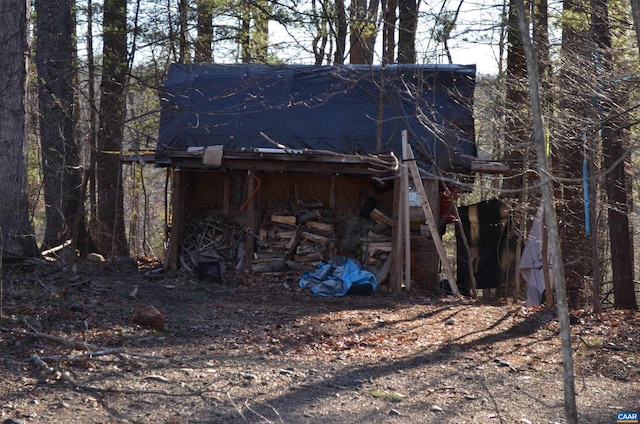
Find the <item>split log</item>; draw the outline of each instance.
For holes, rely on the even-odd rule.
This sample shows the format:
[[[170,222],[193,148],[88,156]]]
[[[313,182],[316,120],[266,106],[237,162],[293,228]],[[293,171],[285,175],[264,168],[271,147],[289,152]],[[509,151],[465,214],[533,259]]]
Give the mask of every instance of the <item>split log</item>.
[[[276,272],[281,271],[285,269],[285,262],[284,258],[268,258],[263,260],[260,259],[252,261],[251,271],[257,273],[272,272]]]
[[[321,231],[327,231],[332,232],[334,229],[334,225],[332,224],[314,221],[309,221],[305,223],[305,225],[308,229],[320,230]]]
[[[302,239],[311,241],[312,242],[325,245],[329,242],[329,238],[326,237],[318,234],[307,232],[302,232],[301,237]]]
[[[368,252],[369,257],[373,256],[378,252],[391,252],[392,250],[392,242],[388,241],[381,242],[379,241],[377,242],[369,242],[367,246]]]
[[[323,252],[325,250],[325,246],[323,245],[311,244],[300,244],[296,249],[296,255],[302,255],[302,256],[313,253],[314,252],[319,251]]]
[[[300,263],[293,260],[290,260],[286,261],[286,267],[290,270],[305,272],[313,272],[317,269],[316,266],[308,264],[309,263]]]
[[[301,236],[302,232],[302,226],[299,226],[286,244],[285,249],[287,252],[291,252],[297,245]]]
[[[289,240],[271,240],[267,243],[267,247],[272,250],[285,250]]]
[[[385,281],[388,277],[390,273],[391,266],[392,260],[392,255],[388,255],[382,267],[378,271],[375,276],[376,276],[376,280],[378,284],[380,284]]]
[[[321,219],[322,217],[320,210],[316,209],[311,211],[310,211],[303,214],[297,218],[296,223],[299,225],[304,224],[309,221],[316,220],[316,221]]]
[[[324,252],[320,250],[303,255],[295,255],[294,258],[295,261],[301,263],[307,263],[316,262],[324,259]]]
[[[370,213],[370,217],[375,221],[380,224],[385,224],[390,227],[394,226],[393,220],[381,211],[379,209],[375,208]]]
[[[280,239],[284,239],[288,240],[292,238],[298,230],[290,230],[288,231],[283,231],[275,232],[273,236],[275,238]]]
[[[296,225],[296,217],[294,216],[282,215],[272,215],[271,218],[271,222],[286,224],[294,226]]]

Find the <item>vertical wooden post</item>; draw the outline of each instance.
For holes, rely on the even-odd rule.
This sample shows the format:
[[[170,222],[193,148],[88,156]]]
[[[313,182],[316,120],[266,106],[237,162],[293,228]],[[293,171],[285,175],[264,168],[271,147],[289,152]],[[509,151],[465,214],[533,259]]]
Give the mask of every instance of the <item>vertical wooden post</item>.
[[[392,247],[390,255],[392,255],[390,281],[390,289],[395,292],[400,291],[402,286],[403,264],[403,253],[402,232],[400,224],[401,218],[401,176],[399,175],[394,181],[394,194],[393,217],[392,238]]]
[[[171,207],[171,229],[165,264],[165,268],[172,269],[177,268],[179,250],[184,228],[185,203],[186,199],[186,179],[185,172],[177,168],[173,168]]]
[[[404,239],[404,284],[407,291],[411,289],[411,248],[410,225],[409,187],[409,171],[407,166],[404,162],[401,166],[401,188],[401,208],[402,212],[401,227],[402,236]],[[402,133],[403,149],[403,162],[408,159],[407,149],[408,145],[407,136],[407,132],[405,129]]]
[[[228,217],[230,212],[231,180],[230,171],[224,171],[223,176],[223,193],[222,210],[224,217]]]
[[[255,241],[253,234],[255,234],[255,205],[254,198],[255,182],[251,171],[248,171],[246,178],[248,179],[247,184],[247,195],[250,196],[247,206],[247,213],[246,228],[248,231],[244,234],[246,235],[245,250],[244,269],[250,271],[251,271]]]
[[[332,174],[330,177],[329,200],[329,204],[330,210],[335,212],[336,204],[336,175]]]
[[[301,190],[300,183],[300,179],[296,179],[295,183],[294,184],[294,199],[296,203],[300,202],[301,200],[300,196]]]

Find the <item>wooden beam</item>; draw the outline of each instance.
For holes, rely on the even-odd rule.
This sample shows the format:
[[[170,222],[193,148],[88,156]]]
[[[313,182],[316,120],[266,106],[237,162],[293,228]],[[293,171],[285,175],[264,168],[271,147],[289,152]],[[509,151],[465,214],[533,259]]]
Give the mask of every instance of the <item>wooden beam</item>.
[[[394,224],[392,228],[392,246],[391,255],[393,256],[391,264],[390,283],[390,287],[391,291],[396,292],[400,291],[402,286],[403,260],[403,253],[402,232],[399,223],[401,218],[400,201],[401,184],[399,176],[394,181],[394,193],[393,216]]]
[[[185,200],[186,180],[185,171],[180,170],[173,168],[172,173],[171,221],[171,229],[164,267],[168,269],[177,269],[180,245],[184,229],[185,211]]]
[[[403,210],[402,223],[402,227],[404,242],[404,282],[406,290],[410,290],[411,286],[411,262],[410,227],[410,215],[409,192],[409,171],[407,165],[403,163],[401,169],[402,187],[402,204]],[[407,131],[402,131],[403,151],[403,159],[408,158],[408,153],[406,150],[409,146],[407,139]]]
[[[222,211],[224,216],[228,218],[230,211],[231,183],[231,173],[226,171],[223,175],[223,206]]]
[[[474,172],[489,174],[501,174],[513,172],[509,164],[503,162],[489,161],[485,161],[471,160],[471,170]]]
[[[457,295],[460,294],[455,277],[447,257],[441,237],[440,237],[436,222],[418,170],[413,152],[410,145],[407,144],[407,164],[411,173],[413,181],[420,198],[425,218],[429,226],[430,232],[438,253],[453,293]]]
[[[336,207],[336,176],[337,175],[333,174],[330,177],[329,198],[329,207],[331,211],[335,211]]]
[[[255,189],[255,182],[252,174],[249,171],[246,176],[247,180],[247,194],[250,198],[247,205],[247,217],[246,228],[249,230],[246,234],[244,269],[248,271],[252,271],[253,251],[254,251],[255,241],[253,234],[255,234],[255,205],[253,193]]]

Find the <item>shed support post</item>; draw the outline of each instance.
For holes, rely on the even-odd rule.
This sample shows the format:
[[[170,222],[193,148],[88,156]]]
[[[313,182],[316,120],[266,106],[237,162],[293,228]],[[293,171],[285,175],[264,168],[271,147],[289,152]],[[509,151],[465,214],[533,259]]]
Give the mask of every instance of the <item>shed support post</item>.
[[[186,186],[185,172],[172,167],[172,187],[171,218],[171,228],[169,238],[168,250],[165,265],[164,267],[168,269],[175,269],[177,268],[180,245],[184,229],[185,190]]]
[[[247,208],[247,219],[246,227],[248,231],[246,231],[245,257],[244,260],[244,269],[250,271],[252,270],[253,253],[254,252],[255,240],[253,234],[255,234],[255,205],[254,198],[255,182],[250,170],[246,175],[247,181],[247,195],[251,196],[248,201]]]
[[[390,254],[392,257],[390,279],[390,288],[392,292],[396,292],[400,291],[402,287],[403,265],[403,252],[404,246],[402,242],[403,231],[402,231],[400,223],[402,219],[401,201],[402,197],[401,192],[402,191],[401,176],[399,175],[394,181],[394,193],[393,216],[392,239],[392,248]]]

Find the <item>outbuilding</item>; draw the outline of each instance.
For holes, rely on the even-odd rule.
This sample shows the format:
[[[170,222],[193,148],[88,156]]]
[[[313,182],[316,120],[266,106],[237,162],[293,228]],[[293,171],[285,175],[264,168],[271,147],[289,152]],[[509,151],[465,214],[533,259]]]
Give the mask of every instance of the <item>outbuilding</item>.
[[[447,219],[449,197],[461,181],[469,182],[473,176],[471,165],[476,155],[473,113],[475,65],[311,66],[195,63],[171,65],[161,91],[161,117],[159,139],[155,155],[155,165],[168,168],[172,177],[170,235],[165,259],[167,268],[186,267],[205,275],[216,275],[233,267],[260,272],[292,269],[309,270],[316,263],[337,256],[354,257],[383,281],[388,279],[393,290],[413,284],[430,289],[439,281],[440,256],[436,248],[440,230]],[[431,211],[435,228],[425,217],[425,206]],[[418,178],[408,170],[420,171]]]

